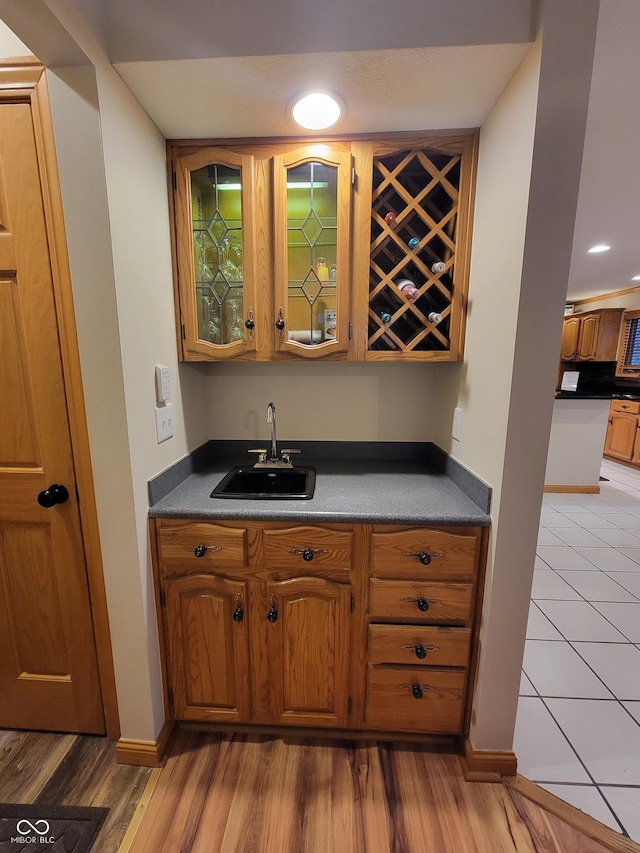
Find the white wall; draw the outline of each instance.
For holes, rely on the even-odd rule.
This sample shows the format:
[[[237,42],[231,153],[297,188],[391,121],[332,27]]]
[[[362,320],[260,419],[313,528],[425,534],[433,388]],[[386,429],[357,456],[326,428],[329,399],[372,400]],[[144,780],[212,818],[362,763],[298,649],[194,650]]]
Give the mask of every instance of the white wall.
[[[207,428],[209,437],[255,440],[269,437],[269,428],[266,424],[267,402],[274,401],[277,411],[278,441],[313,440],[336,441],[430,441],[433,433],[435,376],[428,365],[305,363],[283,362],[272,364],[219,364],[207,366]]]
[[[470,741],[476,749],[511,750],[554,395],[564,299],[566,292],[585,126],[598,3],[569,0],[560,7],[548,2],[543,7],[542,39],[537,42],[484,124],[481,132],[471,271],[470,304],[464,365],[459,368],[457,385],[441,373],[439,381],[444,403],[434,439],[493,487],[492,526],[481,632],[481,650]],[[463,408],[462,441],[451,441],[451,401]]]

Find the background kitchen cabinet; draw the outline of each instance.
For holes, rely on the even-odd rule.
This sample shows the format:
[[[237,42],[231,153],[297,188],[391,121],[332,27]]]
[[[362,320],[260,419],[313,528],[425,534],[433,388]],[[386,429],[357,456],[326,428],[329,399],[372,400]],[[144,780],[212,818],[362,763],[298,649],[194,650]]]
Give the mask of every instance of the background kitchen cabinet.
[[[640,465],[640,401],[612,400],[610,411],[609,424],[606,435],[604,454],[616,459]]]
[[[599,309],[591,312],[586,312],[566,317],[563,322],[561,345],[561,361],[616,361],[617,352],[623,309]]]
[[[174,185],[173,204],[176,293],[180,355],[185,360],[313,358],[407,361],[457,361],[463,354],[477,133],[432,135],[413,133],[302,144],[299,140],[194,146],[193,142],[168,143]]]

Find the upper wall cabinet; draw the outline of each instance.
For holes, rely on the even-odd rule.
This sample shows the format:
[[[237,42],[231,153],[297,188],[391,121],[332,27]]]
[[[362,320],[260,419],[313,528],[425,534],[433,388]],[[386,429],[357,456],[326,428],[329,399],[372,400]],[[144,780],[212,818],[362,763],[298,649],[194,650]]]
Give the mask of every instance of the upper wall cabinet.
[[[204,360],[238,356],[255,351],[254,308],[256,298],[254,213],[255,199],[254,161],[253,157],[218,148],[200,150],[180,158],[174,164],[176,252],[181,347],[184,358],[191,360]]]
[[[346,354],[348,347],[350,248],[351,183],[352,171],[350,154],[319,146],[312,152],[307,147],[274,156],[274,292],[276,299],[276,350],[300,357],[323,357],[329,353]]]
[[[561,345],[561,361],[615,361],[616,359],[623,309],[597,309],[593,311],[579,313],[566,317],[563,322]]]
[[[179,348],[182,360],[328,359],[414,361],[461,361],[463,351],[477,134],[435,135],[409,134],[345,140],[233,142],[226,145],[171,142],[168,147],[173,183],[174,247]]]

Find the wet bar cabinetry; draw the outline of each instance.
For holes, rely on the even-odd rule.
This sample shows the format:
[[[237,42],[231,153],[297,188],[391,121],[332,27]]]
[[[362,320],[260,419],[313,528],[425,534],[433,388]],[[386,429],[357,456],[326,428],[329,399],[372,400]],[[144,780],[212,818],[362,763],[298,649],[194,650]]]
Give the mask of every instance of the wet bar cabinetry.
[[[210,723],[241,724],[463,735],[468,731],[486,529],[474,527],[410,527],[395,525],[293,523],[257,521],[204,521],[158,518],[151,521],[158,610],[168,712],[173,719]]]
[[[477,135],[473,133],[408,134],[351,139],[269,141],[230,140],[220,144],[170,141],[175,285],[179,349],[182,360],[348,359],[353,360],[461,361],[463,352]]]

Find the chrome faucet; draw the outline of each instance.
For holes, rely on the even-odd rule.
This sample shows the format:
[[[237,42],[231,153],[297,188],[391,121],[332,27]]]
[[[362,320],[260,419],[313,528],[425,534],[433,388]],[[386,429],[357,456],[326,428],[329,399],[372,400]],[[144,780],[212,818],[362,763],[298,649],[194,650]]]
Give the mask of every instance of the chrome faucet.
[[[273,402],[269,402],[267,408],[267,413],[266,422],[271,425],[271,454],[270,461],[274,462],[278,461],[276,431],[276,416],[275,405]]]
[[[267,448],[258,448],[247,451],[258,455],[258,460],[253,466],[257,468],[292,468],[291,456],[301,452],[296,449],[282,449],[280,458],[278,455],[276,433],[276,412],[274,402],[269,402],[267,408],[267,414],[266,421],[271,427],[271,433],[270,438],[271,450],[269,458]]]

